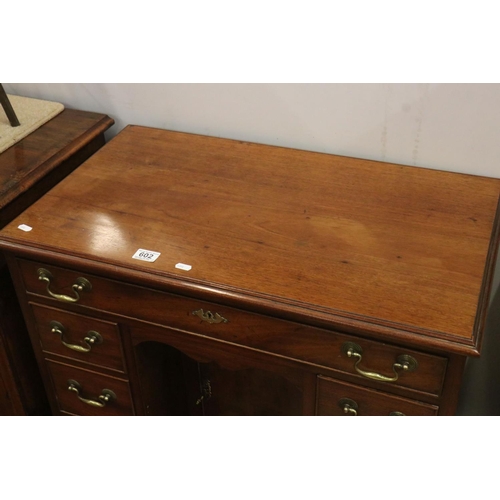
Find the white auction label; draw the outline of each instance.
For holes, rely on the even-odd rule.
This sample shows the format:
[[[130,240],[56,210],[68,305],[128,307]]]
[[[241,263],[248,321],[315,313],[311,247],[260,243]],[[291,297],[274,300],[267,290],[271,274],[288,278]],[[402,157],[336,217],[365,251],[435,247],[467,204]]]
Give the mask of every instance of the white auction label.
[[[32,230],[32,227],[25,224],[22,224],[18,226],[18,230],[19,229],[23,231],[28,232]]]
[[[181,263],[177,263],[175,266],[175,268],[180,269],[186,271],[188,271],[192,269],[192,266],[190,265],[185,264]]]
[[[142,249],[138,249],[132,257],[132,258],[148,262],[154,262],[161,254],[160,252],[156,252],[149,250]]]

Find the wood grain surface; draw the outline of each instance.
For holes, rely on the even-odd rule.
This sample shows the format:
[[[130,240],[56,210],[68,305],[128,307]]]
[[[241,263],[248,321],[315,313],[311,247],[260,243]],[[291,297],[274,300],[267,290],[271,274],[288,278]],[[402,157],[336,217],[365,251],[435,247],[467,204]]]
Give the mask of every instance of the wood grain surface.
[[[148,273],[157,282],[168,280],[219,292],[275,303],[278,309],[286,306],[312,318],[326,315],[339,322],[352,319],[368,329],[380,327],[413,334],[413,338],[436,339],[468,348],[471,352],[478,349],[498,240],[498,206],[500,180],[404,166],[134,126],[129,126],[97,153],[1,232],[0,247],[13,250],[20,245],[75,256],[114,268]],[[139,248],[162,253],[155,262],[142,262],[131,257]],[[188,272],[175,267],[179,262],[193,266]],[[16,228],[21,223],[34,228],[28,233]]]

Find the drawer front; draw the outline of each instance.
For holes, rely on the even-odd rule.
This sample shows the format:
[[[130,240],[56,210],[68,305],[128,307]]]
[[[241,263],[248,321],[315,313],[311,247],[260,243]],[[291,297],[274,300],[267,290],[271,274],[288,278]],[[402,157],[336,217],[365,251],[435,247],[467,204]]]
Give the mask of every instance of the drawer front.
[[[317,380],[317,399],[316,414],[320,416],[386,416],[394,415],[419,416],[428,416],[437,415],[439,407],[363,388],[350,384],[337,381],[320,375]]]
[[[41,263],[18,259],[25,285],[28,292],[48,297],[47,282],[39,280],[39,269],[44,268],[50,272],[50,290],[52,294],[77,298],[73,287],[78,288],[79,278],[85,278],[91,285],[91,290],[78,292],[78,304],[199,334],[351,374],[361,378],[375,378],[382,384],[390,384],[440,396],[447,364],[446,358],[384,344],[330,331],[232,308],[94,276]],[[399,369],[399,356],[411,356],[417,363],[415,371]],[[347,355],[345,347],[346,343],[359,344],[362,359]]]
[[[104,321],[54,308],[43,306],[38,304],[30,303],[31,309],[34,315],[43,351],[78,360],[85,363],[103,367],[121,372],[125,372],[120,338],[117,324]]]
[[[130,415],[134,414],[128,381],[77,368],[49,360],[46,360],[50,373],[59,409],[64,412],[76,415],[89,416],[109,416]]]

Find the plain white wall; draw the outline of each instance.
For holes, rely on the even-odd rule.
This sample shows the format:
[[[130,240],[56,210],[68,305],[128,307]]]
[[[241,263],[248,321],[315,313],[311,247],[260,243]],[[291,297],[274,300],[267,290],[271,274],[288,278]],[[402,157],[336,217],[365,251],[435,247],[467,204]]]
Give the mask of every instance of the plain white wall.
[[[129,123],[238,139],[419,166],[500,178],[500,112],[500,85],[496,84],[97,84],[3,84],[7,92],[61,102],[68,107],[107,113],[116,120],[111,136]]]
[[[63,84],[12,83],[3,85],[8,93],[62,102],[66,107],[106,113],[117,122],[108,135],[108,139],[129,123],[310,150],[500,178],[500,84],[201,84]],[[494,288],[500,284],[500,265],[497,265]]]
[[[419,166],[500,178],[500,140],[500,85],[494,84],[97,84],[3,84],[7,92],[61,102],[68,107],[107,113],[116,120],[111,136],[129,123],[245,140]]]

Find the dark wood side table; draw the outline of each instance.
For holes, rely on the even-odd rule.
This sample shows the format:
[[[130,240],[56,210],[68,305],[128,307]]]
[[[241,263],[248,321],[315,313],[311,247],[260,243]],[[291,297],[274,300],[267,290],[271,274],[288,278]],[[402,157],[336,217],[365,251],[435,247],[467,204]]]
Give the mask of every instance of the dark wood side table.
[[[104,132],[115,122],[109,117],[102,114],[67,109],[18,143],[0,154],[0,228],[9,222],[87,159],[105,144]],[[0,254],[0,415],[41,415],[50,413],[33,352],[15,294],[8,270]]]

